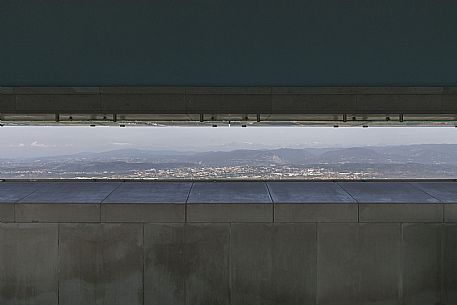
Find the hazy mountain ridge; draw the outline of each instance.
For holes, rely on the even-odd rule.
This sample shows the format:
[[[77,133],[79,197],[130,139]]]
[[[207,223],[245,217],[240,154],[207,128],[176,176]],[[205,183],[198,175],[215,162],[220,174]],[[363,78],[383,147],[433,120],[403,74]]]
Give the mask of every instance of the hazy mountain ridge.
[[[402,164],[406,163],[429,164],[457,164],[457,145],[451,144],[425,144],[423,145],[386,146],[375,146],[340,148],[308,148],[300,149],[286,148],[253,150],[255,149],[243,149],[228,151],[190,152],[168,151],[158,151],[135,149],[123,149],[94,153],[89,152],[58,156],[12,160],[2,159],[1,163],[38,163],[43,162],[48,163],[113,162],[165,164],[170,164],[174,163],[219,166],[234,165],[255,165],[266,166],[274,164],[282,165],[287,164],[297,165],[357,163],[370,164]]]

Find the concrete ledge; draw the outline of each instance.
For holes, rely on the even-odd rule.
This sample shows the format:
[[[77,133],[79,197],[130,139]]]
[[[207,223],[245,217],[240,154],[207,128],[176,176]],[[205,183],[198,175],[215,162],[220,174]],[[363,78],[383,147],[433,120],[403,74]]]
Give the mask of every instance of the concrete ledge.
[[[34,192],[42,186],[40,183],[36,183],[10,182],[0,182],[0,203],[14,203],[26,197]]]
[[[335,204],[325,203],[313,204],[308,203],[304,204],[274,204],[274,221],[277,222],[354,222],[358,222],[358,208],[357,204],[339,203]]]
[[[356,203],[356,201],[344,190],[335,182],[329,182],[316,181],[312,182],[266,182],[272,199],[274,203],[284,204],[285,203],[295,203],[299,204],[308,203],[320,203],[324,204],[329,203]]]
[[[64,223],[67,222],[100,222],[100,204],[70,204],[72,203],[58,204],[51,203],[49,204],[22,204],[15,204],[15,222],[51,222],[55,223],[60,222]]]
[[[410,183],[414,186],[418,188],[437,199],[441,202],[446,203],[457,203],[457,183],[451,182],[418,182],[414,183]]]
[[[457,222],[457,204],[444,204],[444,222]]]
[[[145,204],[153,203],[170,204],[178,203],[181,204],[185,204],[192,186],[192,183],[186,182],[155,182],[151,183],[137,182],[126,182],[123,183],[113,191],[103,201],[104,204],[111,203],[123,203],[128,204],[132,203]]]
[[[239,204],[232,203],[228,204],[187,204],[187,222],[273,222],[273,204]]]
[[[409,203],[413,204],[432,203],[437,203],[440,201],[408,182],[401,182],[381,181],[369,182],[339,182],[338,184],[352,196],[357,202],[362,204],[371,203]]]
[[[409,204],[399,203],[391,204],[379,203],[377,204],[359,204],[359,221],[362,222],[437,222],[439,223],[443,221],[443,204]]]
[[[101,206],[101,222],[172,222],[170,223],[178,222],[185,222],[185,204],[160,204],[156,203],[152,204],[140,204],[128,203],[124,204],[104,203]]]
[[[18,203],[31,203],[35,204],[40,203],[47,204],[51,203],[64,204],[70,203],[71,204],[99,204],[112,192],[121,184],[117,182],[47,182],[45,183],[38,183],[36,186],[36,190],[28,196],[20,200]]]
[[[243,182],[195,182],[193,186],[188,198],[187,203],[193,204],[200,203],[227,204],[271,204],[272,202],[268,189],[265,183],[261,182],[251,182],[247,183]]]

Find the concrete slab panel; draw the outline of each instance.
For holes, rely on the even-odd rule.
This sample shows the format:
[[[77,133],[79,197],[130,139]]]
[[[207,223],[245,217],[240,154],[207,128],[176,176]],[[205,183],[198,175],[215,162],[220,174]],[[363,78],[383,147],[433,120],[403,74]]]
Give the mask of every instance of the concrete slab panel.
[[[15,221],[18,222],[100,222],[100,204],[75,204],[69,203],[59,204],[55,203],[45,204],[24,204],[20,203],[15,205]]]
[[[16,108],[15,101],[15,96],[11,94],[2,94],[1,89],[0,92],[0,113],[6,114],[7,113],[14,113]]]
[[[186,112],[185,94],[105,94],[101,96],[101,108],[104,113],[120,113],[124,114],[129,113],[161,113],[178,114]]]
[[[457,222],[457,204],[443,204],[444,208],[444,222]]]
[[[391,94],[387,95],[383,94],[379,95],[374,94],[370,95],[357,95],[357,109],[359,112],[372,113],[390,113],[394,112],[401,113],[417,114],[426,113],[435,113],[437,105],[441,105],[441,101],[442,97],[440,95],[432,94]]]
[[[338,184],[352,196],[358,203],[416,203],[414,204],[423,203],[435,203],[440,201],[413,186],[407,182],[386,182],[339,182]]]
[[[444,290],[442,303],[445,305],[450,305],[457,304],[457,225],[453,224],[445,224],[444,228],[443,271],[444,272],[443,277]]]
[[[150,87],[144,86],[146,87],[138,86],[129,86],[125,87],[121,86],[114,86],[112,87],[100,87],[100,94],[105,95],[115,94],[113,95],[122,94],[185,94],[186,87],[172,86],[156,86]]]
[[[145,231],[145,304],[222,304],[230,304],[229,263],[229,224],[146,224]]]
[[[186,94],[186,107],[187,113],[198,113],[221,114],[254,114],[258,113],[267,114],[271,113],[272,109],[271,102],[271,96],[262,94]]]
[[[274,204],[274,222],[354,222],[358,222],[358,204],[353,204],[342,203],[335,204],[327,203],[317,204],[305,203],[303,204]]]
[[[349,305],[357,304],[359,291],[359,264],[358,249],[359,245],[358,232],[358,224],[317,224],[317,240],[318,244],[317,271],[318,275],[317,286],[317,304],[324,305],[328,304]]]
[[[120,183],[114,182],[53,182],[51,183],[44,183],[40,185],[39,189],[30,195],[19,201],[21,203],[73,203],[77,204],[94,203],[100,203],[113,191],[120,185]]]
[[[28,94],[24,95],[18,94],[16,97],[16,111],[22,113],[78,113],[76,114],[85,113],[101,113],[101,104],[99,95],[93,94],[55,94],[57,95],[49,94]]]
[[[274,203],[355,203],[354,199],[336,183],[330,182],[268,182],[267,185]]]
[[[230,204],[239,203],[270,203],[272,202],[267,188],[265,183],[261,182],[252,182],[248,183],[242,182],[196,182],[193,186],[189,198],[187,202],[191,204],[196,203],[232,203]]]
[[[100,91],[100,87],[44,87],[33,87],[12,87],[14,91],[14,94],[23,95],[97,95]]]
[[[367,304],[398,305],[402,302],[400,289],[401,285],[401,228],[400,224],[359,224],[359,252],[358,250],[360,275],[359,278],[359,300],[358,304]]]
[[[0,223],[5,222],[14,222],[14,212],[15,214],[14,208],[14,204],[10,204],[2,203],[0,205]]]
[[[263,304],[267,305],[284,304],[316,304],[316,253],[317,249],[316,238],[316,224],[232,224],[231,229],[232,304]]]
[[[230,304],[230,277],[229,258],[230,236],[230,224],[188,224],[186,227],[186,244],[185,253],[186,261],[190,269],[186,282],[186,304],[215,304],[226,305]]]
[[[403,296],[405,305],[418,305],[441,304],[441,262],[442,258],[441,241],[441,224],[403,224]]]
[[[190,222],[273,222],[273,204],[231,204],[233,203],[225,204],[218,203],[216,204],[187,204],[187,221]]]
[[[457,109],[457,95],[455,94],[449,94],[447,95],[442,95],[441,105],[441,109],[443,113],[451,113],[451,111],[456,111]]]
[[[186,263],[185,252],[186,245],[185,238],[185,228],[184,224],[146,224],[144,227],[144,253],[145,257],[144,272],[144,305],[151,305],[159,304],[164,305],[185,305],[185,283],[191,272],[191,267]]]
[[[152,222],[185,222],[185,204],[137,204],[131,203],[109,204],[102,203],[101,206],[101,222],[139,222],[143,223]]]
[[[226,95],[269,95],[271,92],[271,87],[267,86],[257,86],[249,87],[251,86],[231,87],[221,87],[213,86],[209,87],[199,86],[195,86],[191,87],[186,87],[186,95],[212,95],[216,94],[217,95],[221,94]]]
[[[50,305],[58,305],[58,227],[54,224],[0,224],[0,304],[17,305],[43,304]]]
[[[450,93],[453,89],[449,87],[428,87],[424,86],[418,87],[394,87],[390,86],[375,87],[365,86],[361,87],[351,86],[345,86],[331,87],[327,86],[323,87],[288,87],[283,86],[279,87],[272,87],[271,89],[273,94],[381,94],[385,95],[394,94],[443,94],[445,91]]]
[[[137,203],[186,203],[192,184],[187,182],[124,182],[106,198],[102,203],[126,203],[124,204]]]
[[[117,305],[143,305],[143,227],[138,224],[61,224],[60,228],[59,247],[60,257],[59,268],[60,272],[59,285],[59,305],[100,305],[104,304]]]
[[[419,182],[411,184],[422,190],[428,194],[434,197],[440,201],[446,203],[457,203],[457,182]]]
[[[355,96],[351,95],[321,94],[304,94],[306,95],[298,94],[272,94],[272,113],[278,114],[307,113],[325,114],[328,113],[334,114],[341,113],[353,112],[357,109]]]
[[[0,182],[0,203],[14,203],[24,198],[29,195],[35,191],[40,187],[40,183],[34,183],[12,182]]]
[[[375,204],[359,204],[359,221],[362,222],[443,222],[443,205],[435,203],[433,204],[414,204],[396,203],[392,204],[380,203]]]

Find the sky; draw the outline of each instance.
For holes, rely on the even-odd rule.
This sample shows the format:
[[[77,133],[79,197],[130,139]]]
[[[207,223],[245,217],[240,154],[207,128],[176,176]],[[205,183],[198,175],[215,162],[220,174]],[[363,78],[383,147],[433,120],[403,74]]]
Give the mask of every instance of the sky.
[[[417,144],[457,144],[457,128],[451,127],[342,127],[338,128],[326,127],[216,127],[131,127],[99,126],[95,127],[81,126],[5,126],[0,128],[0,158],[19,158],[61,155],[83,152],[99,152],[120,149],[135,149],[189,151],[210,151],[244,149],[265,149],[286,147],[291,148],[318,147],[342,147]]]

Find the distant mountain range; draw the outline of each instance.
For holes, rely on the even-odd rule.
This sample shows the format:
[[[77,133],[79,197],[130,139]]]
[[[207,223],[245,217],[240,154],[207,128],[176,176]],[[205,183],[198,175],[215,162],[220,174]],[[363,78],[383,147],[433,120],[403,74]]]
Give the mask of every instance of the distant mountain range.
[[[385,146],[376,146],[341,148],[316,148],[294,149],[289,148],[271,149],[220,151],[198,152],[157,151],[134,149],[122,149],[96,153],[77,153],[77,154],[15,160],[0,160],[1,163],[66,163],[72,163],[91,162],[100,163],[109,162],[121,167],[129,166],[120,163],[144,163],[146,168],[152,164],[167,166],[177,165],[226,166],[252,165],[257,166],[282,165],[298,165],[303,166],[321,164],[347,164],[351,163],[364,164],[404,164],[408,163],[425,164],[457,165],[457,145],[451,144],[425,144],[421,145]]]

